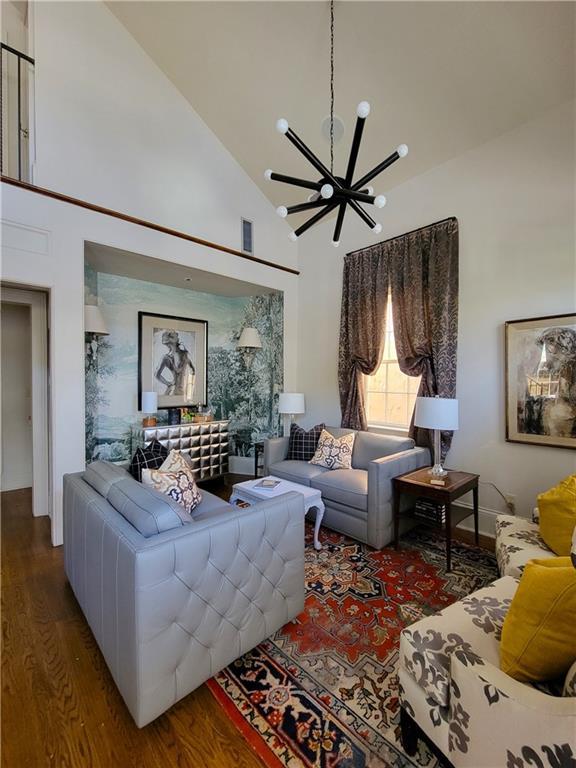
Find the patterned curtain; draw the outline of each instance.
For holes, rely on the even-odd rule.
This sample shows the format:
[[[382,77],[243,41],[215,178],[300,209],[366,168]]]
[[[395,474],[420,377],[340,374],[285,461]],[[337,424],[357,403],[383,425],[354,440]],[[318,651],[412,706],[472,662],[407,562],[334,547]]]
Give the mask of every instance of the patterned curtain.
[[[375,246],[345,258],[341,315],[339,359],[339,384],[343,427],[363,430],[367,429],[362,375],[368,375],[376,371],[383,353],[386,310],[388,295],[388,261],[381,257],[381,246]]]
[[[400,368],[407,375],[422,376],[418,395],[426,396],[456,397],[456,363],[458,320],[458,224],[455,219],[426,227],[347,256],[345,262],[340,341],[339,379],[343,426],[366,429],[366,419],[360,371],[366,374],[374,372],[379,364],[382,350],[387,290],[391,289],[396,348]],[[409,432],[418,445],[429,445],[428,431],[416,429],[412,423]],[[450,446],[452,434],[447,432],[442,435],[442,452],[444,457]],[[368,358],[366,350],[374,351],[378,356]],[[380,298],[378,302],[370,300],[372,296]]]

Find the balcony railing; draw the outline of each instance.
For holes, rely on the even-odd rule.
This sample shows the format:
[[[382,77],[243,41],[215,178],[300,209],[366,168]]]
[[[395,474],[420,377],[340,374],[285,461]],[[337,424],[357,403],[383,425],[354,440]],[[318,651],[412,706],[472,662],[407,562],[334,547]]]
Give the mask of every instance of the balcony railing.
[[[32,132],[33,128],[34,68],[35,63],[34,59],[6,44],[1,42],[0,78],[1,147],[0,154],[0,168],[2,174],[23,181],[31,181],[31,173],[33,142]]]

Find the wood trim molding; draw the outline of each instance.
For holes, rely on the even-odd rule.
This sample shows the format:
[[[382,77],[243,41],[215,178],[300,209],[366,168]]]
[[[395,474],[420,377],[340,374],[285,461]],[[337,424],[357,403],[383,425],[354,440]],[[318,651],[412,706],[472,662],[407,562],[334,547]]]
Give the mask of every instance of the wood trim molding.
[[[2,175],[0,179],[4,183],[66,203],[70,204],[150,229],[206,247],[234,255],[240,258],[295,275],[300,275],[299,271],[289,267],[277,264],[207,240],[145,220],[91,203],[57,192]]]

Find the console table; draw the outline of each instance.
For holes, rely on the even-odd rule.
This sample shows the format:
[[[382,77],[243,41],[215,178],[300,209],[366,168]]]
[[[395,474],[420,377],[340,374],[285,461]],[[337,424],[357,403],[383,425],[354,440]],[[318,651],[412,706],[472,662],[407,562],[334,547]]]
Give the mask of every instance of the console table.
[[[145,427],[135,428],[135,442],[139,445],[148,444],[151,440],[156,439],[169,451],[174,449],[189,456],[197,480],[206,480],[222,476],[228,472],[229,460],[229,420],[222,420],[202,423],[189,423],[177,425],[159,425],[152,427]]]
[[[478,486],[479,476],[471,473],[450,470],[444,479],[444,485],[435,485],[431,483],[430,467],[426,467],[400,476],[392,479],[394,497],[393,502],[394,540],[396,550],[399,545],[399,522],[401,514],[400,500],[402,493],[434,501],[445,505],[446,513],[446,520],[443,528],[446,539],[446,571],[451,571],[451,550],[452,528],[471,514],[474,514],[475,544],[479,544],[478,523],[479,504],[478,497]],[[469,491],[473,491],[473,510],[463,508],[452,510],[452,502]],[[430,524],[425,520],[418,518],[421,523]]]

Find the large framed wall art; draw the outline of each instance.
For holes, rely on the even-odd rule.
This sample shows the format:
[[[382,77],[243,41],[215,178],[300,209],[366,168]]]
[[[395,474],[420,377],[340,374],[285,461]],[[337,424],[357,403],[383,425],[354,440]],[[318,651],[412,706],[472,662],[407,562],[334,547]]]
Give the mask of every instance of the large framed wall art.
[[[207,402],[207,369],[208,321],[143,312],[139,312],[139,407],[141,407],[141,392],[146,391],[153,391],[158,394],[158,408],[177,408],[195,405],[205,406]]]
[[[506,439],[511,442],[519,442],[553,447],[576,448],[576,314],[567,314],[512,321],[505,323],[506,389]]]

